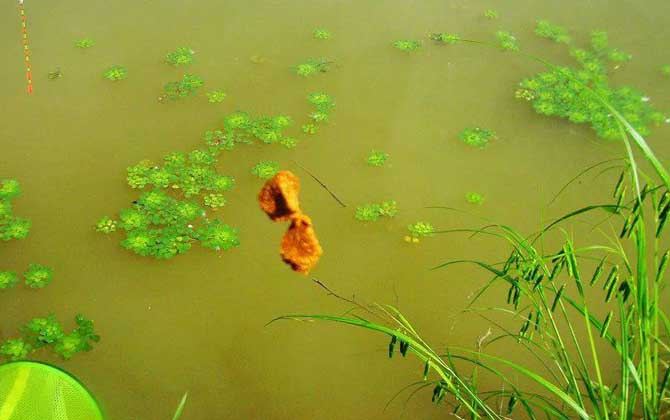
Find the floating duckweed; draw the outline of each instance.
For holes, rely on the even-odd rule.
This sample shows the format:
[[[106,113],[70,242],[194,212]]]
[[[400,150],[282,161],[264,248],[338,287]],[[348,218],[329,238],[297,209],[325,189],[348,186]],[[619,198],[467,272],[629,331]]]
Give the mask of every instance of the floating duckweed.
[[[466,144],[474,147],[483,148],[492,140],[498,138],[493,130],[475,127],[473,128],[466,128],[459,134],[459,138]]]
[[[660,70],[662,75],[666,76],[670,76],[670,65],[663,65]]]
[[[459,35],[455,34],[443,33],[434,33],[429,36],[431,40],[432,40],[443,43],[450,44],[455,44],[461,41],[462,39]]]
[[[65,336],[61,324],[56,320],[55,315],[51,314],[45,318],[34,318],[28,323],[24,329],[25,335],[29,342],[37,342],[38,346],[51,344],[60,340]]]
[[[519,51],[519,46],[518,41],[515,36],[513,36],[510,32],[506,31],[497,31],[495,35],[499,45],[503,50],[514,51]]]
[[[418,238],[432,236],[434,233],[434,228],[431,224],[427,222],[419,221],[414,224],[410,224],[408,227],[409,232],[413,238]]]
[[[357,207],[355,217],[357,220],[364,221],[376,221],[380,216],[393,217],[397,214],[397,203],[393,200],[387,201],[378,204],[375,203],[371,204],[367,204]]]
[[[279,170],[279,163],[272,161],[262,161],[257,164],[252,168],[251,172],[255,175],[259,177],[260,179],[265,180],[272,178]]]
[[[0,355],[5,357],[12,361],[16,361],[25,359],[32,350],[31,346],[24,341],[25,340],[18,338],[20,339],[9,339],[3,342],[0,346]]]
[[[85,38],[81,39],[75,40],[75,45],[77,48],[86,49],[90,48],[95,45],[94,41],[92,39],[88,38]]]
[[[372,150],[366,159],[367,164],[371,166],[379,167],[384,166],[389,157],[387,153],[379,151]]]
[[[330,65],[332,62],[324,58],[316,59],[310,58],[304,63],[299,64],[294,67],[294,72],[298,75],[304,77],[308,77],[320,72],[323,73],[330,71]]]
[[[479,205],[483,204],[484,200],[485,200],[483,196],[480,194],[476,192],[467,192],[465,196],[467,202],[471,204]]]
[[[314,38],[322,40],[326,40],[330,38],[331,38],[331,32],[324,28],[318,28],[314,30],[313,34]]]
[[[111,81],[117,81],[122,80],[127,78],[127,70],[124,66],[114,65],[107,70],[104,74],[105,78]]]
[[[485,17],[489,19],[498,19],[499,15],[500,14],[496,11],[492,9],[488,9],[483,12],[484,17]]]
[[[568,43],[572,40],[568,35],[566,30],[562,27],[554,24],[546,20],[539,20],[536,25],[535,32],[539,37],[550,39],[556,42],[561,43]]]
[[[192,95],[204,84],[204,80],[198,76],[190,74],[185,74],[181,80],[167,83],[164,87],[162,96],[172,100],[176,100],[182,98]]]
[[[394,47],[402,51],[408,52],[412,52],[416,51],[421,47],[421,43],[420,41],[410,40],[398,40],[393,43]]]
[[[166,55],[166,62],[174,66],[187,65],[192,63],[194,58],[194,52],[191,48],[187,47],[178,47],[175,51],[171,52]]]
[[[291,137],[285,137],[280,140],[280,144],[289,149],[295,148],[297,145],[297,141],[295,138]]]
[[[317,126],[314,124],[306,124],[302,125],[302,131],[307,134],[315,134],[317,131]]]
[[[220,220],[216,220],[199,228],[197,232],[198,237],[203,246],[217,250],[227,250],[240,245],[238,234],[239,234],[238,230],[224,224]]]
[[[28,287],[33,288],[42,288],[49,284],[52,280],[53,275],[53,271],[51,268],[38,264],[30,264],[28,270],[24,273],[24,277],[25,283]]]
[[[608,139],[620,139],[621,133],[617,120],[612,117],[610,109],[603,102],[601,98],[605,98],[610,105],[621,112],[622,116],[643,136],[648,136],[650,124],[660,124],[668,117],[653,108],[644,94],[631,87],[611,88],[608,81],[606,61],[617,63],[628,60],[630,56],[610,47],[607,34],[601,31],[596,31],[591,34],[591,50],[573,47],[570,51],[571,56],[579,63],[581,67],[556,67],[547,72],[543,72],[521,82],[520,87],[515,93],[516,97],[532,102],[533,107],[537,113],[549,116],[558,116],[576,123],[588,123],[598,136]]]
[[[21,189],[17,180],[13,179],[5,179],[0,182],[0,240],[7,241],[15,239],[22,239],[26,237],[29,232],[31,225],[31,221],[13,215],[12,210],[12,200],[21,194]]]
[[[113,220],[106,216],[97,221],[95,229],[99,232],[107,234],[115,232],[117,228],[117,221]]]
[[[308,101],[319,110],[323,112],[329,112],[335,105],[332,97],[327,94],[321,92],[317,92],[309,95],[308,97]]]
[[[8,289],[14,287],[18,283],[19,279],[17,273],[10,271],[0,271],[0,289]]]
[[[226,200],[223,194],[217,193],[211,193],[204,196],[204,205],[216,209],[225,206]]]
[[[226,97],[226,93],[220,90],[217,90],[206,93],[206,95],[209,103],[219,103],[223,102]]]

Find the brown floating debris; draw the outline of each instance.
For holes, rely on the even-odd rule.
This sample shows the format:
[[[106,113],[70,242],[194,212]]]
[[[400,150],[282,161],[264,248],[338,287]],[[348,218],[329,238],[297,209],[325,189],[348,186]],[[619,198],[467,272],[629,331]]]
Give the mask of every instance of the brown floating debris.
[[[315,233],[310,218],[301,212],[299,204],[299,191],[300,187],[299,180],[291,171],[280,171],[271,179],[264,184],[258,196],[259,205],[272,221],[291,221],[290,227],[284,235],[281,244],[281,257],[294,271],[306,274],[315,266],[323,252]]]

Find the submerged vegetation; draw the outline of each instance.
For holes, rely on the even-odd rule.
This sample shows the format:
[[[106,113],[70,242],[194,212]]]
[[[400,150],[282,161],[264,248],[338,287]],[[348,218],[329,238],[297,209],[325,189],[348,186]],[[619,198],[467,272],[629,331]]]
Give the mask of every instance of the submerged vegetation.
[[[164,87],[162,96],[171,100],[175,100],[194,95],[197,90],[204,85],[204,80],[198,76],[190,74],[184,74],[181,80],[167,83]]]
[[[379,151],[373,149],[369,154],[366,159],[367,165],[375,167],[383,167],[389,158],[389,156],[387,153]]]
[[[75,41],[75,46],[78,48],[83,49],[87,49],[92,47],[96,44],[95,43],[92,39],[88,38],[83,38]]]
[[[495,140],[497,137],[494,131],[489,129],[475,127],[473,128],[466,128],[459,134],[459,138],[466,144],[473,147],[483,148],[486,147],[491,140]]]
[[[413,52],[419,50],[421,46],[421,42],[420,41],[412,40],[398,40],[393,43],[394,47],[399,50],[406,52]]]
[[[30,357],[31,354],[43,348],[48,348],[55,354],[65,359],[69,359],[78,353],[90,351],[94,343],[99,342],[100,338],[94,331],[93,322],[80,315],[75,316],[76,328],[66,335],[62,326],[56,319],[55,315],[51,314],[44,318],[34,318],[21,329],[22,335],[18,338],[6,340],[0,344],[0,356],[12,361],[22,360]]]
[[[109,69],[105,71],[104,76],[107,80],[116,81],[123,80],[127,78],[127,70],[124,66],[114,65],[109,68]]]
[[[392,218],[396,215],[398,210],[396,201],[392,200],[386,201],[377,204],[367,204],[357,207],[355,215],[355,218],[360,221],[376,221],[380,217],[388,217]]]
[[[191,48],[187,47],[179,47],[174,51],[167,54],[165,59],[167,63],[175,66],[188,65],[193,63],[194,57],[194,52]]]
[[[226,97],[226,93],[220,90],[217,90],[206,93],[206,95],[209,103],[220,103],[224,101]]]

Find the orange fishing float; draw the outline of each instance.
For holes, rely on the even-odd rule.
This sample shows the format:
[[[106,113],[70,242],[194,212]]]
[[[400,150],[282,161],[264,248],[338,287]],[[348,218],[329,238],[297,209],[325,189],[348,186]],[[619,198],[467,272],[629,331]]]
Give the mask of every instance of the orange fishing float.
[[[33,90],[31,69],[30,58],[29,41],[27,29],[27,22],[26,18],[25,9],[23,5],[23,1],[19,1],[19,9],[21,18],[22,34],[22,41],[24,53],[24,60],[26,69],[27,87],[28,94],[31,94]]]

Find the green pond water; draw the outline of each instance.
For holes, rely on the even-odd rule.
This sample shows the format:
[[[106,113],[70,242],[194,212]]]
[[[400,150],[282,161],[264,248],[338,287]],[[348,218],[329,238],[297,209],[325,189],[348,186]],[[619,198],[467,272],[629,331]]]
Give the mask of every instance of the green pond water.
[[[184,391],[190,392],[183,419],[347,419],[446,418],[448,411],[431,403],[429,389],[406,401],[408,392],[384,408],[400,388],[420,379],[422,365],[411,357],[388,359],[386,337],[333,324],[290,322],[265,324],[279,315],[301,313],[343,314],[350,306],[324,293],[311,279],[316,277],[341,294],[365,301],[396,304],[436,349],[447,344],[472,348],[490,325],[476,316],[460,314],[471,294],[489,277],[467,265],[429,272],[429,268],[449,259],[476,257],[498,262],[507,252],[498,241],[456,234],[436,236],[411,245],[403,241],[409,223],[426,219],[438,229],[480,226],[484,219],[509,224],[527,233],[567,210],[608,197],[614,172],[573,185],[554,205],[546,204],[574,174],[594,163],[624,154],[621,143],[599,140],[588,127],[536,115],[528,104],[513,97],[518,82],[543,68],[520,56],[475,46],[436,46],[427,41],[429,32],[453,32],[469,38],[490,40],[499,28],[516,34],[524,49],[560,63],[571,63],[565,47],[534,36],[534,21],[543,17],[566,27],[585,44],[592,29],[608,30],[611,44],[632,54],[634,59],[612,75],[613,84],[631,84],[643,90],[660,110],[670,109],[670,82],[659,74],[659,67],[669,61],[670,5],[666,0],[630,1],[437,0],[279,1],[40,1],[26,0],[35,93],[27,96],[17,5],[10,1],[0,5],[0,111],[0,178],[17,178],[24,192],[15,202],[15,213],[32,220],[31,234],[24,240],[0,244],[2,269],[23,270],[31,261],[54,267],[54,282],[42,291],[19,288],[0,294],[0,336],[11,337],[31,318],[52,312],[68,322],[79,312],[93,319],[102,340],[93,351],[59,364],[86,383],[112,420],[169,419]],[[221,254],[195,245],[188,253],[164,262],[136,255],[118,246],[123,234],[101,235],[92,228],[99,217],[115,215],[139,195],[125,181],[125,169],[143,159],[157,160],[172,150],[190,151],[203,145],[202,133],[220,126],[223,115],[239,109],[255,114],[290,114],[298,123],[294,133],[301,141],[293,151],[277,145],[241,145],[220,157],[219,172],[236,177],[236,187],[226,194],[229,203],[216,213],[240,231],[241,246]],[[270,223],[255,200],[262,182],[249,171],[260,160],[275,160],[302,178],[301,207],[311,216],[325,252],[316,269],[307,277],[292,272],[281,261],[277,252],[284,225]],[[298,132],[310,109],[305,96],[318,90],[332,95],[337,104],[330,123],[310,138]],[[179,79],[185,70],[203,77],[206,84],[196,96],[161,105],[157,99],[165,82]],[[400,210],[396,218],[365,224],[353,219],[356,205],[395,199]],[[481,151],[459,142],[458,133],[467,126],[491,127],[500,138]],[[301,79],[290,68],[310,57],[325,57],[336,62],[329,72]],[[164,55],[180,45],[195,49],[195,63],[184,70],[164,64]],[[663,161],[669,154],[670,128],[655,128],[648,141]],[[390,46],[396,39],[423,39],[425,48],[410,56]],[[372,148],[390,153],[387,168],[371,168],[363,161]],[[128,79],[114,84],[101,76],[113,63],[128,67]],[[306,166],[348,205],[344,209],[293,162]],[[228,96],[222,104],[209,104],[203,92],[221,88]],[[487,197],[483,206],[470,206],[463,197],[472,190]],[[97,44],[86,51],[73,47],[74,39],[90,36]],[[512,343],[495,345],[496,355],[511,356],[519,350]],[[325,42],[311,36],[316,27],[327,27],[334,36]],[[489,21],[481,15],[488,8],[497,9],[501,18]],[[494,294],[483,303],[503,304],[505,294]],[[60,66],[62,78],[50,81],[46,75]],[[446,206],[467,210],[468,214],[425,207]]]

